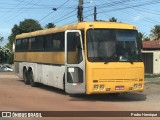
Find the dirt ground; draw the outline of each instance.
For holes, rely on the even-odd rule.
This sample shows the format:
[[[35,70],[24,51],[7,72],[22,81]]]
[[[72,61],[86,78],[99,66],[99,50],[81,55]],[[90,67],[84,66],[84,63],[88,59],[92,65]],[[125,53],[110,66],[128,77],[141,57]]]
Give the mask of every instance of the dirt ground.
[[[145,84],[145,89],[143,93],[133,93],[121,94],[120,96],[116,97],[111,96],[107,95],[84,95],[70,96],[62,91],[63,90],[56,89],[52,87],[41,85],[37,87],[32,87],[28,85],[25,85],[21,79],[17,77],[15,73],[11,72],[1,72],[0,75],[0,111],[159,111],[160,113],[160,78],[156,77],[157,78],[146,79]],[[84,119],[88,120],[92,119],[93,120],[102,119],[106,120],[107,119],[112,120],[110,119],[117,120],[133,120],[137,119],[152,120],[160,120],[160,117],[152,118],[140,117],[142,118],[132,117],[120,117],[122,118],[116,117],[82,117],[78,118],[70,117],[64,118],[66,117],[55,117],[51,118],[47,117],[49,118],[37,118],[39,120],[49,119],[53,120],[54,119],[61,120],[65,119],[67,120]],[[21,118],[0,118],[0,120],[8,120],[12,119],[14,120],[18,120]],[[22,118],[25,119],[27,118]]]

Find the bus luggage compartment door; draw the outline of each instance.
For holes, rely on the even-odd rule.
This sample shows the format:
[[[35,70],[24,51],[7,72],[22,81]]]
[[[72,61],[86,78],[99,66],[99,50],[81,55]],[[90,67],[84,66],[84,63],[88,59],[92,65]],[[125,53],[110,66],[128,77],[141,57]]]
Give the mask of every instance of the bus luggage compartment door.
[[[82,33],[78,30],[67,30],[65,33],[65,89],[66,93],[73,94],[84,94],[86,90],[85,89],[85,67],[84,54],[83,45],[81,34]]]

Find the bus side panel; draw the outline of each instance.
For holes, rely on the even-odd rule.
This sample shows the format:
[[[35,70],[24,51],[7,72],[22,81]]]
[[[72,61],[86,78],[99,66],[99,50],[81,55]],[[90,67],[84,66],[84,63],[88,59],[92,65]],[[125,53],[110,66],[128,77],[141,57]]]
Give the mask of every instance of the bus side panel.
[[[37,74],[36,72],[37,76],[37,82],[40,83],[50,86],[52,86],[58,88],[63,89],[63,76],[65,71],[65,67],[62,65],[63,66],[59,65],[51,65],[37,64]]]
[[[18,74],[19,72],[19,62],[14,62],[14,72]]]
[[[23,77],[23,71],[24,67],[28,72],[29,68],[31,68],[33,72],[34,76],[34,81],[38,83],[42,83],[42,84],[58,88],[63,89],[64,89],[63,82],[63,78],[65,70],[65,69],[64,65],[50,65],[42,64],[32,63],[24,62],[18,63],[18,62],[16,63],[15,61],[15,65],[20,67],[16,68],[15,67],[16,71],[19,70],[18,74],[22,79]]]

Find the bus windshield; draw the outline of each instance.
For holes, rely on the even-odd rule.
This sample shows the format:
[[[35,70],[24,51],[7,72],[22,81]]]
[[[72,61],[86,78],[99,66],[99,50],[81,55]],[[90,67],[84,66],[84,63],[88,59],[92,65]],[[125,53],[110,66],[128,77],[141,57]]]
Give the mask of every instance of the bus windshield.
[[[114,29],[113,29],[89,29],[87,32],[87,48],[88,60],[91,62],[110,62],[115,61],[119,62],[123,61],[123,62],[127,61],[131,62],[138,61],[142,61],[141,58],[141,46],[140,41],[138,38],[138,32],[135,30]]]

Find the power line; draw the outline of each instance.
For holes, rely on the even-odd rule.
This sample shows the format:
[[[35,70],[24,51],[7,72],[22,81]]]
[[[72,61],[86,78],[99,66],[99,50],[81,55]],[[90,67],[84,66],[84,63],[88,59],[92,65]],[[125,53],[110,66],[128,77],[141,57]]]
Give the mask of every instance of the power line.
[[[121,10],[132,8],[137,7],[149,5],[154,4],[160,3],[160,1],[158,2],[146,3],[135,5],[131,5],[119,8],[109,10],[97,13],[99,14],[107,12],[111,12]]]
[[[43,7],[51,7],[52,9],[53,5],[52,5],[47,4],[49,5],[45,4],[41,5],[43,4],[32,3],[25,1],[22,2],[24,3],[36,6]],[[73,7],[74,9],[75,5],[70,5],[64,6],[66,4],[65,2],[63,6],[63,3],[62,6],[68,8],[72,8]],[[55,7],[60,8],[60,6],[58,5],[54,5]],[[13,0],[15,1],[19,1],[19,2],[23,0]],[[68,2],[68,1],[67,0],[67,2]],[[5,3],[4,2],[4,4],[5,4]],[[7,3],[6,2],[6,4],[7,4]],[[12,3],[12,5],[13,5],[13,4]]]
[[[4,17],[4,21],[2,21],[2,23],[5,22],[3,23],[9,22],[9,21],[14,19],[19,15],[24,12],[20,12],[24,9],[19,9],[21,10],[17,10],[16,13],[17,15],[13,14],[12,15],[5,18]],[[33,0],[29,1],[31,2],[35,1]],[[27,6],[29,5],[26,5],[23,7]],[[19,2],[22,3],[22,2],[23,1]],[[18,12],[19,14],[17,14]]]
[[[144,3],[136,4],[138,5],[134,5],[122,4],[126,6],[118,8],[115,8],[117,6],[113,5],[112,7],[113,2],[111,5],[109,2],[110,8],[114,8],[115,9],[112,9],[104,11],[98,12],[98,14],[101,14],[109,12],[118,11],[127,9],[131,8],[132,10],[134,8],[143,6],[148,5],[160,3],[160,1],[158,0],[154,0],[156,1],[149,1]],[[145,21],[150,22],[155,22],[153,23],[157,22],[157,21],[150,19]],[[94,14],[89,14],[84,17],[85,18],[87,18],[93,15]],[[120,3],[116,2],[116,4],[122,3],[123,2],[118,2]],[[103,7],[100,5],[99,5],[99,6]]]
[[[51,15],[54,11],[51,12],[39,20],[40,21],[44,20],[46,18]],[[55,9],[57,10],[61,8],[63,6],[68,2],[71,0],[68,0],[65,2],[57,8]]]
[[[77,14],[71,15],[69,14],[73,13],[76,9],[75,9],[66,14],[57,19],[56,19],[54,23],[59,23],[57,22],[64,21],[62,20],[69,18],[67,17],[68,15],[73,16]]]
[[[25,11],[22,10],[24,9],[20,10],[19,9],[19,14],[15,15],[13,18],[12,16],[9,20],[5,21],[8,22],[16,18],[17,18],[17,15],[18,16],[25,12]],[[28,8],[28,9],[32,8],[34,5],[33,5],[29,7]],[[42,0],[38,0],[36,3],[40,2]],[[31,2],[35,1],[33,0],[29,1]],[[28,5],[29,5],[29,4],[28,3]]]
[[[7,11],[5,12],[9,12],[8,13],[12,11],[17,7],[20,5],[21,5],[22,1],[20,2],[13,8],[11,8]],[[3,17],[7,14],[5,14],[1,16],[3,16]]]
[[[138,12],[135,13],[139,13],[139,10],[140,12],[147,12],[147,13],[151,13],[154,14],[153,12],[150,12],[150,11],[140,10],[140,8],[138,6],[140,6],[143,5],[144,6],[144,4],[146,5],[150,3],[152,4],[155,4],[155,2],[158,2],[158,1],[152,1],[152,3],[151,2],[145,3],[144,4],[139,4],[140,5],[132,6],[133,5],[125,4],[125,5],[128,5],[130,8],[134,10],[138,10]],[[160,22],[157,21],[149,18],[144,18],[143,16],[141,19],[147,22],[149,22],[149,23],[160,23]],[[134,17],[137,17],[138,16],[130,12],[127,12],[123,10],[123,13],[126,13],[127,15],[130,15]],[[156,15],[160,15],[160,14],[157,13]],[[132,6],[132,7],[131,6]],[[114,7],[113,7],[114,8]],[[138,7],[138,8],[137,8]]]

